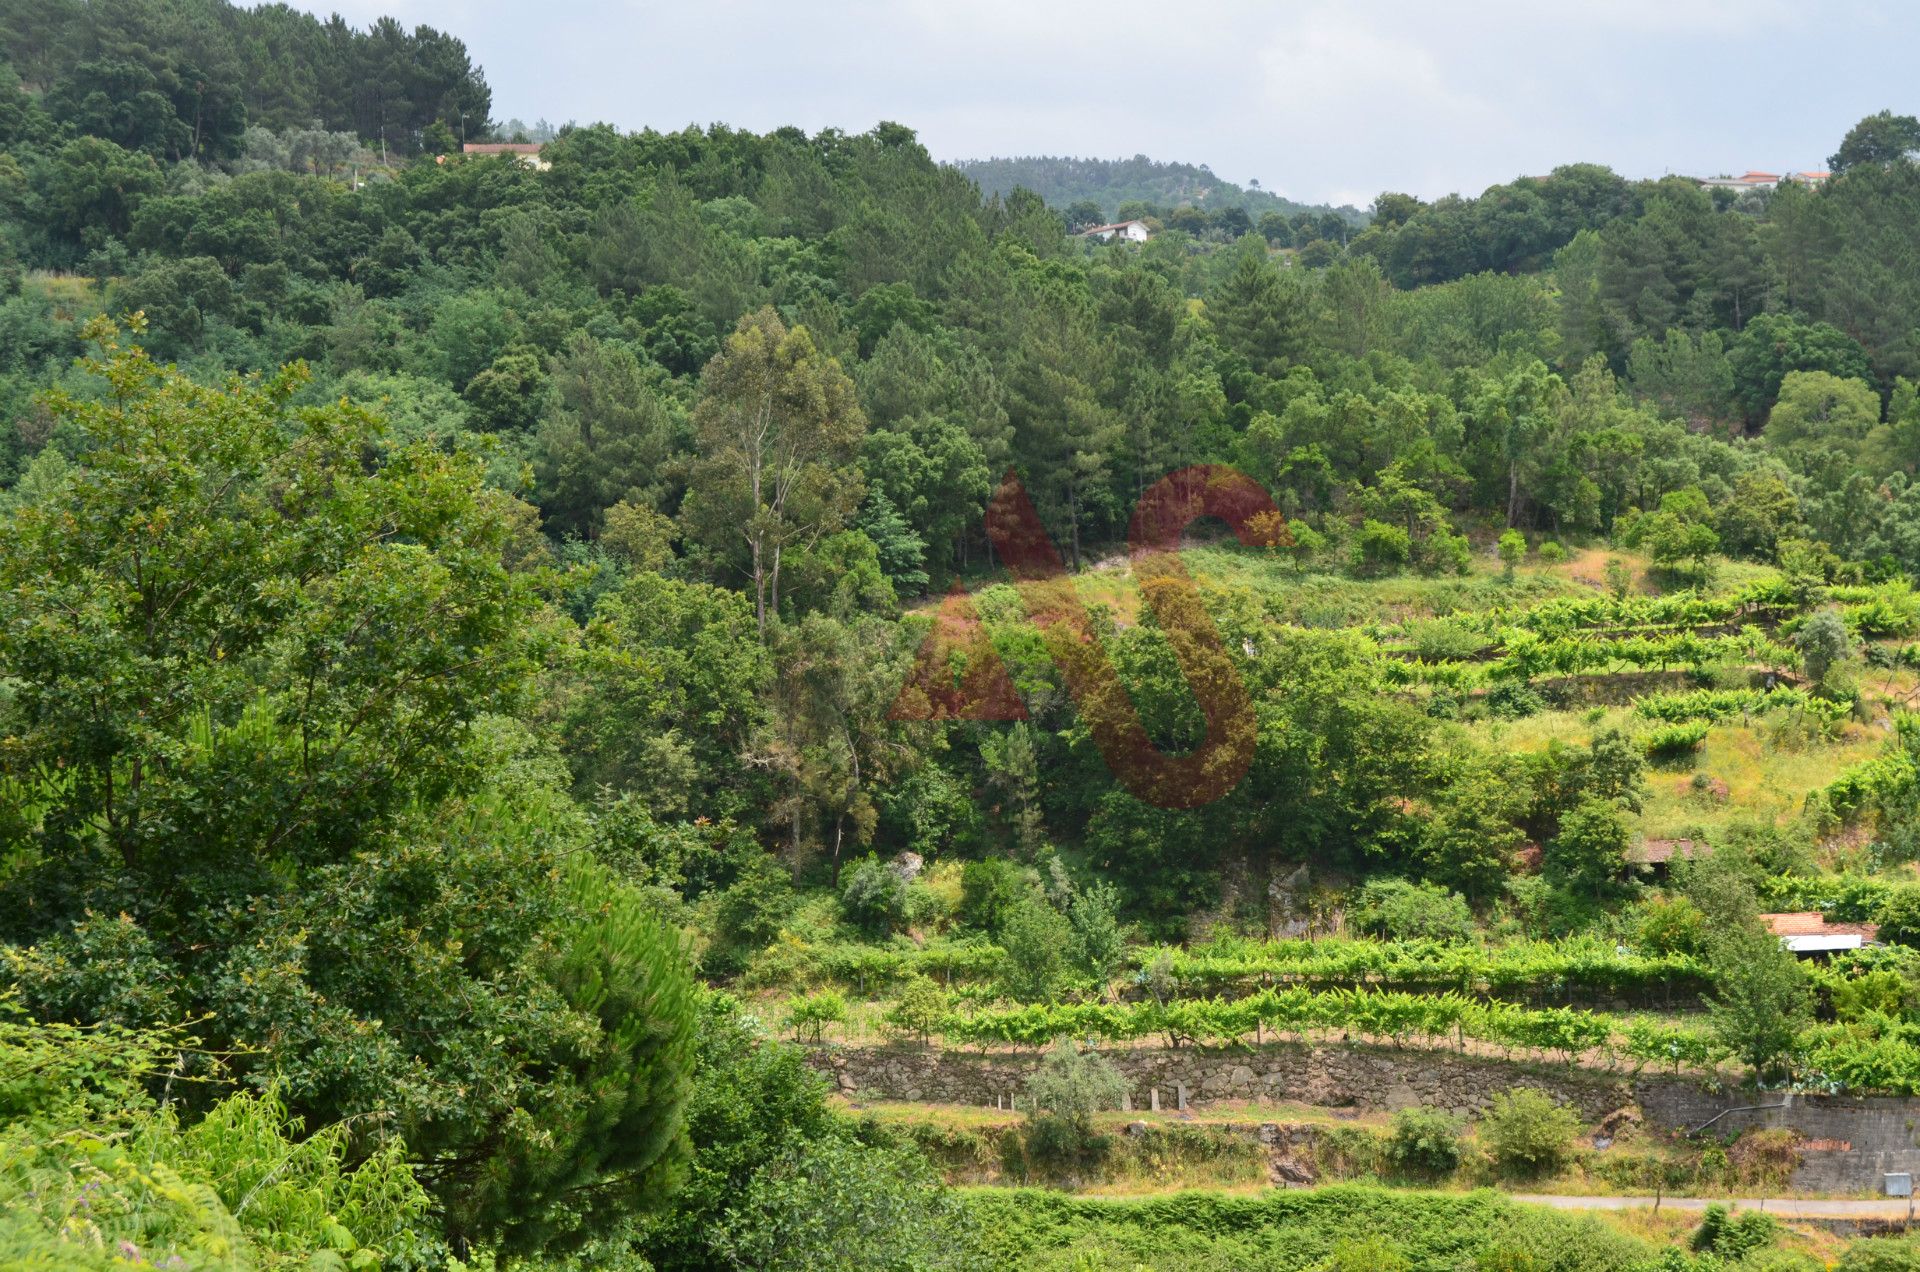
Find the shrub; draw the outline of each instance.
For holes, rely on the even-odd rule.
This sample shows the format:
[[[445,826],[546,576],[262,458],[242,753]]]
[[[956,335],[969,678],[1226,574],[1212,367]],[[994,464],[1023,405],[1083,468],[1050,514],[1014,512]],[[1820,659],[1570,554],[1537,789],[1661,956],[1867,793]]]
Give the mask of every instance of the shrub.
[[[1833,985],[1831,991],[1832,1006],[1838,1019],[1849,1022],[1858,1020],[1874,1012],[1894,1016],[1899,1014],[1907,983],[1900,973],[1880,968]]]
[[[1643,737],[1643,746],[1650,760],[1663,763],[1675,763],[1690,759],[1702,746],[1710,729],[1706,721],[1694,721],[1663,726],[1652,730]]]
[[[1336,1179],[1350,1179],[1376,1175],[1381,1171],[1386,1160],[1385,1138],[1379,1133],[1364,1126],[1336,1125],[1324,1128],[1315,1143],[1315,1160],[1323,1174]]]
[[[1536,550],[1539,558],[1544,564],[1555,565],[1563,563],[1569,559],[1570,553],[1565,547],[1556,541],[1548,540],[1541,543]]]
[[[1515,720],[1530,717],[1546,709],[1546,701],[1538,692],[1522,682],[1510,681],[1496,686],[1486,694],[1484,702],[1487,713],[1495,719]]]
[[[1835,1267],[1835,1272],[1920,1272],[1920,1243],[1907,1237],[1873,1239],[1856,1242],[1847,1249]]]
[[[1369,519],[1364,521],[1353,542],[1351,566],[1355,573],[1364,576],[1393,573],[1405,566],[1411,557],[1411,540],[1406,529]]]
[[[1480,1131],[1496,1163],[1509,1170],[1528,1173],[1540,1173],[1559,1168],[1568,1158],[1573,1138],[1581,1127],[1575,1114],[1540,1091],[1517,1087],[1496,1099],[1480,1124]]]
[[[870,854],[842,871],[840,886],[841,905],[848,922],[871,936],[886,936],[901,927],[907,917],[908,895],[907,883],[899,871]]]
[[[1524,535],[1518,529],[1508,529],[1500,535],[1497,546],[1498,556],[1502,563],[1504,576],[1509,582],[1513,579],[1516,568],[1523,560],[1527,551],[1527,543]]]
[[[1488,648],[1492,643],[1489,637],[1454,618],[1432,618],[1410,621],[1406,626],[1406,637],[1413,652],[1425,660],[1453,660],[1469,658]]]
[[[1879,907],[1874,917],[1878,925],[1881,939],[1905,946],[1920,947],[1920,884],[1903,884],[1891,890]]]
[[[1328,1262],[1320,1266],[1328,1272],[1409,1272],[1413,1265],[1397,1246],[1377,1234],[1360,1237],[1344,1237],[1336,1242]]]
[[[1366,935],[1394,940],[1428,939],[1447,941],[1471,941],[1474,930],[1472,913],[1463,897],[1435,884],[1391,879],[1373,880],[1360,889],[1347,918],[1353,929]]]
[[[1638,943],[1651,953],[1697,955],[1704,950],[1709,925],[1705,913],[1686,896],[1671,897],[1657,896],[1641,905],[1635,930]]]
[[[1386,1143],[1386,1157],[1403,1171],[1436,1175],[1448,1173],[1458,1166],[1461,1156],[1460,1125],[1451,1115],[1436,1109],[1421,1107],[1400,1109],[1394,1116],[1392,1132]]]
[[[1689,1244],[1694,1251],[1711,1254],[1727,1260],[1740,1260],[1748,1254],[1771,1246],[1779,1235],[1779,1225],[1772,1215],[1757,1211],[1748,1211],[1732,1217],[1725,1206],[1714,1204],[1707,1207],[1700,1225],[1691,1236]]]

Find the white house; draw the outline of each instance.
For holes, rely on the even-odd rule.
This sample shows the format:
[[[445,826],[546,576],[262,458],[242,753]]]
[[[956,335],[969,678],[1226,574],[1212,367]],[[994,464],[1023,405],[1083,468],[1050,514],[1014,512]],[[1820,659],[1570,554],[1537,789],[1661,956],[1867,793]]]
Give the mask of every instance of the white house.
[[[1098,238],[1103,241],[1112,241],[1116,239],[1137,243],[1147,241],[1151,234],[1143,221],[1136,219],[1123,222],[1092,227],[1081,232],[1077,237],[1088,238]]]
[[[470,156],[506,155],[514,157],[527,166],[544,171],[552,165],[541,157],[542,143],[465,143],[463,147],[463,153]]]
[[[1832,175],[1826,171],[1807,171],[1791,172],[1783,175],[1757,171],[1748,172],[1738,177],[1725,176],[1701,180],[1699,184],[1704,189],[1730,189],[1738,192],[1757,189],[1770,190],[1777,188],[1782,182],[1795,182],[1808,186],[1820,186]]]

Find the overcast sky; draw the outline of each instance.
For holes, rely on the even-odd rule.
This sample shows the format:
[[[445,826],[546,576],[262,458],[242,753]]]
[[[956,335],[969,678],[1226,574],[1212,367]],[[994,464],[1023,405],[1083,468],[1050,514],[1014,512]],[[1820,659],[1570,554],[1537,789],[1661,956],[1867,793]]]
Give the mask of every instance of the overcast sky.
[[[463,37],[494,89],[494,116],[668,129],[719,121],[759,131],[785,124],[863,131],[882,119],[908,124],[941,160],[1021,154],[1133,155],[1208,164],[1218,176],[1310,201],[1366,203],[1385,188],[1434,197],[1581,160],[1608,164],[1629,177],[1818,168],[1856,119],[1884,108],[1920,112],[1912,59],[1920,40],[1920,5],[1768,0],[1351,0],[1332,2],[963,0],[871,2],[568,0],[350,0],[312,7],[362,25],[383,12]]]

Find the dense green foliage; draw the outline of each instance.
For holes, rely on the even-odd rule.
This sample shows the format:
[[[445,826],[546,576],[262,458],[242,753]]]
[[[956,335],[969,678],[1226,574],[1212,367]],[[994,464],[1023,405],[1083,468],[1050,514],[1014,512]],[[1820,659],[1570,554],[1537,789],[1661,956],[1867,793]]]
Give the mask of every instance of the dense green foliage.
[[[1125,1206],[951,1195],[911,1147],[836,1110],[799,1051],[699,979],[795,995],[774,1024],[809,1042],[870,1028],[904,1046],[1050,1047],[1061,1038],[1240,1046],[1269,1034],[1492,1050],[1534,1061],[1748,1071],[1830,1089],[1920,1091],[1905,947],[1803,973],[1758,924],[1761,905],[1822,910],[1914,943],[1920,903],[1870,871],[1919,857],[1920,733],[1893,685],[1920,663],[1920,349],[1913,340],[1920,177],[1898,116],[1868,120],[1842,143],[1831,183],[1735,201],[1579,164],[1434,204],[1383,193],[1369,215],[1300,207],[1177,164],[1008,161],[968,173],[934,163],[911,132],[562,129],[524,157],[464,155],[460,141],[508,134],[458,39],[200,0],[102,5],[69,1],[0,12],[0,970],[2,1045],[78,1077],[0,1081],[7,1241],[34,1259],[112,1260],[119,1241],[208,1266],[555,1262],[614,1267],[965,1267],[1105,1256],[1170,1266],[1150,1226],[1182,1231],[1223,1266],[1640,1267],[1645,1249],[1481,1196],[1396,1201],[1430,1216],[1399,1249],[1341,1242],[1387,1206],[1375,1192]],[[1718,815],[1710,773],[1681,795],[1713,817],[1713,858],[1654,881],[1631,855],[1641,810],[1737,728],[1816,759],[1806,804],[1751,827]],[[1194,544],[1192,597],[1174,565],[1122,559],[1137,500],[1167,473],[1197,463],[1234,467],[1273,499],[1235,543]],[[1130,712],[1161,755],[1200,754],[1213,724],[1189,681],[1245,689],[1246,772],[1214,801],[1144,800],[1103,754],[1102,712]],[[1099,1055],[1067,1045],[1038,1081],[1029,1155],[1074,1175],[1098,1154],[1092,1114],[1116,1094]],[[1036,628],[1040,591],[1006,569],[1008,473],[1073,572],[1085,622]],[[1451,1131],[1408,1120],[1403,1164],[1441,1170]],[[1154,231],[1143,245],[1073,238],[1074,225],[1137,215]],[[1010,720],[970,718],[976,671]],[[1585,1009],[1617,997],[1692,1020]],[[1536,747],[1506,732],[1553,711]],[[1548,1165],[1548,1134],[1511,1161]]]

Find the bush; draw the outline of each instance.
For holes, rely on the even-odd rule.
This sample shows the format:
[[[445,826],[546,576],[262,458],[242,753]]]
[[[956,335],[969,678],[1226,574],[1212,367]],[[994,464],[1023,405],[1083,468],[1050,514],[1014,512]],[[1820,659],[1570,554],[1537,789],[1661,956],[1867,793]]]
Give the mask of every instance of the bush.
[[[1647,952],[1665,955],[1697,955],[1704,951],[1709,925],[1706,915],[1687,897],[1656,896],[1645,902],[1639,909],[1635,930],[1636,940]]]
[[[1496,686],[1485,695],[1484,704],[1489,715],[1496,719],[1515,720],[1530,717],[1546,709],[1547,704],[1542,695],[1526,684],[1516,681],[1508,681]]]
[[[1879,934],[1882,940],[1911,947],[1920,947],[1920,884],[1903,884],[1891,890],[1879,907],[1874,917],[1879,926]]]
[[[1835,1272],[1920,1272],[1920,1244],[1907,1237],[1874,1239],[1856,1242],[1847,1249],[1835,1267]]]
[[[1694,721],[1663,726],[1651,730],[1643,739],[1643,746],[1649,759],[1661,763],[1675,763],[1690,760],[1703,744],[1710,728],[1706,721]]]
[[[1725,1206],[1714,1204],[1707,1207],[1700,1225],[1691,1236],[1689,1244],[1694,1251],[1711,1254],[1727,1260],[1739,1260],[1752,1253],[1772,1245],[1779,1235],[1779,1225],[1772,1215],[1756,1211],[1748,1211],[1733,1217]]]
[[[1336,1242],[1329,1261],[1322,1265],[1326,1272],[1409,1272],[1413,1265],[1397,1246],[1377,1234],[1361,1237],[1345,1237]]]
[[[1481,1122],[1480,1131],[1496,1163],[1505,1169],[1526,1173],[1543,1173],[1560,1167],[1570,1155],[1571,1143],[1581,1126],[1575,1114],[1540,1091],[1518,1087],[1497,1098]]]
[[[1461,1129],[1457,1121],[1447,1113],[1428,1107],[1400,1109],[1394,1116],[1392,1131],[1386,1145],[1386,1157],[1403,1171],[1433,1175],[1447,1174],[1457,1167],[1461,1158]]]
[[[1378,1175],[1386,1162],[1385,1136],[1365,1126],[1335,1125],[1324,1128],[1315,1144],[1315,1160],[1323,1174],[1336,1179],[1352,1179]]]
[[[1405,628],[1407,640],[1413,652],[1425,660],[1453,660],[1470,658],[1488,648],[1493,643],[1489,637],[1454,618],[1432,618],[1410,621]]]
[[[1461,942],[1473,939],[1473,916],[1465,900],[1459,895],[1435,884],[1392,879],[1371,881],[1360,889],[1347,917],[1351,928],[1365,935],[1392,940],[1426,939]]]
[[[1539,558],[1544,564],[1555,565],[1566,562],[1570,557],[1569,551],[1562,545],[1556,541],[1548,540],[1541,543],[1536,550]]]
[[[842,871],[840,887],[840,900],[847,921],[870,936],[886,936],[902,926],[907,916],[908,894],[907,883],[899,871],[870,854]]]

